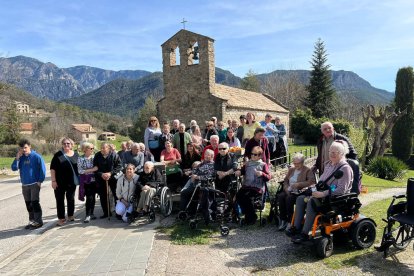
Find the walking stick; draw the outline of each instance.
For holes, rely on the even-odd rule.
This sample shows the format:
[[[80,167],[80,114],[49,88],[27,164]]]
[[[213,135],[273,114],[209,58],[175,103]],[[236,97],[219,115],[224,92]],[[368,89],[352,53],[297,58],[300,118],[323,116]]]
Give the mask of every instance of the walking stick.
[[[106,180],[106,184],[107,194],[106,193],[107,199],[107,208],[108,216],[108,220],[110,220],[110,208],[109,193],[109,187],[108,180]]]

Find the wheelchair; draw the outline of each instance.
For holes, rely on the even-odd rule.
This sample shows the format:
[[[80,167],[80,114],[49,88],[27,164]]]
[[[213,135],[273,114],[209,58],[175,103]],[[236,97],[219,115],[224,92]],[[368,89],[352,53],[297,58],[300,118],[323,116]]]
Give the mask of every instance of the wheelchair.
[[[319,213],[315,218],[311,232],[311,240],[315,246],[317,256],[323,258],[331,256],[333,252],[333,238],[334,234],[346,234],[347,238],[351,240],[353,245],[358,249],[365,249],[372,246],[376,237],[376,223],[371,219],[366,217],[359,213],[359,209],[361,204],[356,193],[351,193],[329,198],[325,198],[323,203],[318,207]],[[294,215],[291,222],[294,226]]]
[[[407,182],[407,190],[406,194],[392,196],[394,197],[387,211],[387,218],[382,220],[388,224],[384,228],[383,234],[380,246],[376,247],[376,251],[383,252],[383,257],[386,258],[389,256],[390,247],[393,246],[398,251],[406,248],[414,238],[414,179],[410,178]]]
[[[263,193],[259,195],[254,198],[254,207],[255,211],[259,213],[259,225],[261,226],[265,226],[268,220],[263,217],[263,212],[265,211],[266,207],[266,202],[269,197],[269,192],[267,182],[265,184]],[[239,225],[240,227],[244,227],[246,224],[245,220],[242,214],[242,212],[239,206],[237,204],[237,210]]]
[[[278,204],[278,198],[279,194],[283,192],[283,187],[284,181],[279,181],[278,184],[275,194],[270,200],[270,208],[269,215],[267,219],[267,223],[272,223],[274,219],[274,221],[275,225],[278,226],[280,225],[281,221]]]
[[[199,222],[203,220],[203,219],[200,213],[201,204],[200,201],[200,196],[201,189],[208,188],[209,193],[213,193],[213,201],[212,208],[214,213],[212,215],[213,219],[212,222],[218,222],[219,224],[220,232],[222,236],[228,236],[230,229],[225,225],[228,220],[227,216],[228,212],[226,212],[228,208],[230,200],[227,195],[227,193],[223,193],[222,191],[215,189],[214,180],[209,178],[207,181],[198,181],[189,201],[184,211],[179,211],[178,217],[182,222],[188,221],[190,229],[196,229]],[[194,205],[196,206],[194,210]]]

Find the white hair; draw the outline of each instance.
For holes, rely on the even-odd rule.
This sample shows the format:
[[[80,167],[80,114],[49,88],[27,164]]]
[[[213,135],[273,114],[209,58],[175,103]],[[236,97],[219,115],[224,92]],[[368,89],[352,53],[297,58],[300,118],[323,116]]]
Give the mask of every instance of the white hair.
[[[297,153],[293,156],[292,160],[294,161],[298,161],[302,163],[304,163],[305,160],[305,156],[301,153]]]
[[[223,142],[219,144],[219,147],[226,147],[228,150],[229,146],[228,144],[229,143]]]
[[[145,149],[145,144],[141,142],[139,144],[138,142],[139,149],[140,149],[144,151]]]
[[[214,156],[214,151],[210,149],[208,149],[204,152],[204,156],[208,155],[213,156]]]
[[[210,137],[210,141],[211,139],[215,139],[219,140],[219,136],[217,135],[211,135]]]
[[[190,126],[197,126],[197,122],[195,120],[191,120],[190,122]]]
[[[342,140],[335,140],[331,145],[329,150],[331,151],[333,149],[338,150],[338,151],[343,158],[349,153],[349,147],[347,142]]]
[[[140,149],[140,147],[139,143],[134,142],[131,146],[131,148],[135,148]]]
[[[83,141],[82,143],[81,141],[81,150],[83,151],[88,148],[89,148],[89,149],[94,147],[95,146],[91,143],[87,141]]]
[[[325,126],[329,126],[333,128],[333,124],[330,122],[328,121],[321,124],[321,129],[322,131]]]
[[[154,168],[155,164],[151,161],[146,161],[144,164],[144,166],[150,166],[148,167]]]
[[[277,115],[275,116],[275,120],[281,120],[281,117]]]

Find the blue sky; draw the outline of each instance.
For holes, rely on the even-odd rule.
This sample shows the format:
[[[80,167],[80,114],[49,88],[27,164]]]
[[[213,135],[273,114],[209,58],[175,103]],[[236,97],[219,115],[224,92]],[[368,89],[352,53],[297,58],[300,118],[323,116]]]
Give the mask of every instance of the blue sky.
[[[395,76],[399,68],[414,64],[414,1],[409,0],[375,1],[370,0],[268,1],[222,1],[163,1],[159,0],[143,1],[125,1],[89,0],[51,1],[41,0],[33,1],[3,0],[0,9],[0,55],[9,57],[23,54],[45,62],[49,61],[60,67],[86,65],[115,70],[126,69],[141,69],[151,71],[161,71],[162,65],[160,45],[179,30],[182,26],[180,22],[184,16],[188,21],[186,29],[215,38],[216,65],[243,77],[250,68],[259,73],[265,73],[278,69],[308,69],[315,41],[320,37],[325,43],[332,69],[353,71],[377,87],[391,91],[395,91]]]

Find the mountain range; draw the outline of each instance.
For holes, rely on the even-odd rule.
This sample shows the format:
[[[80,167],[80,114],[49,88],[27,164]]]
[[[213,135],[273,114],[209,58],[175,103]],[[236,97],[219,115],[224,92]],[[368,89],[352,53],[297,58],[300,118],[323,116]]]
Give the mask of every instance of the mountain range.
[[[62,101],[95,111],[101,111],[121,115],[132,115],[143,105],[145,98],[151,95],[161,98],[163,91],[162,72],[151,73],[143,70],[127,70],[115,71],[86,66],[78,66],[67,68],[60,68],[50,62],[44,63],[36,59],[22,56],[7,58],[0,58],[0,81],[15,85],[20,88],[39,98],[46,98],[57,101]],[[365,80],[352,71],[332,71],[333,85],[337,92],[351,95],[359,101],[372,104],[386,104],[392,101],[394,94],[384,90],[373,87]],[[270,73],[257,75],[260,82],[264,83],[267,78],[274,76],[286,78],[294,74],[298,81],[305,85],[309,81],[310,71],[304,70],[277,70]],[[222,84],[235,87],[239,87],[242,79],[223,69],[216,68],[216,82]]]

